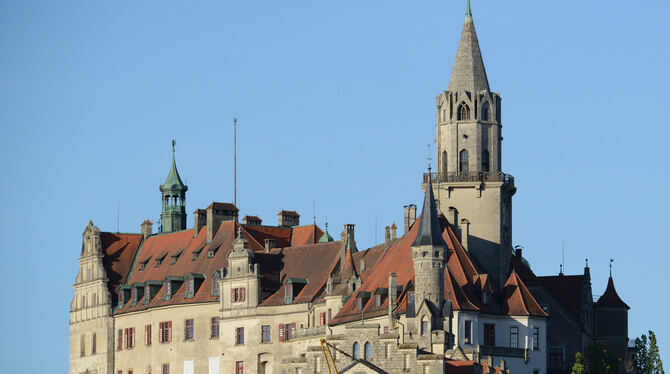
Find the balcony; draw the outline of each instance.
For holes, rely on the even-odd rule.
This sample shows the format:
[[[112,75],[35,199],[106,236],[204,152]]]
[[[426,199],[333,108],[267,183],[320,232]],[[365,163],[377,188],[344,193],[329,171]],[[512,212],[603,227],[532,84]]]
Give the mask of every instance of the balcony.
[[[477,348],[480,357],[488,355],[496,357],[508,357],[527,358],[528,350],[521,348],[515,348],[495,346],[482,345],[478,345]]]
[[[514,185],[514,176],[500,172],[488,172],[470,171],[468,172],[427,173],[424,173],[423,178],[423,183],[427,183],[430,174],[433,183],[471,182],[502,182],[506,184]]]

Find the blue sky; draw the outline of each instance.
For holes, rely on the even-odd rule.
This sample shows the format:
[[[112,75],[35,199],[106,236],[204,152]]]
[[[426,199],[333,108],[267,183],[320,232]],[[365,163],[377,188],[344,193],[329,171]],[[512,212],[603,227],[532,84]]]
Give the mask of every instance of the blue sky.
[[[90,218],[103,230],[116,231],[118,203],[120,232],[137,232],[144,218],[158,219],[161,207],[158,186],[169,172],[171,138],[177,140],[177,167],[189,186],[186,205],[189,212],[212,202],[233,200],[232,118],[238,116],[238,201],[242,214],[258,214],[268,223],[275,223],[279,209],[297,209],[309,223],[314,202],[318,225],[327,219],[334,234],[339,233],[343,223],[355,223],[359,249],[383,239],[383,226],[402,222],[402,205],[421,202],[420,176],[426,167],[427,146],[434,138],[435,98],[447,85],[464,17],[465,1],[258,1],[254,2],[108,1],[25,1],[0,1],[0,157],[4,182],[0,185],[2,249],[3,336],[1,368],[3,372],[65,372],[68,366],[69,308],[83,229]],[[665,285],[669,255],[667,150],[668,144],[666,89],[668,85],[667,1],[647,1],[643,5],[620,1],[475,1],[472,7],[491,88],[503,96],[503,170],[515,176],[518,191],[514,199],[514,237],[537,274],[557,274],[564,241],[566,273],[582,273],[585,258],[589,258],[595,296],[606,288],[609,258],[614,258],[614,280],[620,295],[630,306],[629,337],[638,336],[650,329],[655,330],[666,358],[670,326],[662,315],[670,306]]]

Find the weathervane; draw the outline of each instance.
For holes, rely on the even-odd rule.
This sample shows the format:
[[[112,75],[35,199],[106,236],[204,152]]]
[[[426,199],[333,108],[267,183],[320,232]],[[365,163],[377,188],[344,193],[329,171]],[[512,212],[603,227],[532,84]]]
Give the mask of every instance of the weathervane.
[[[612,276],[612,269],[614,260],[611,258],[610,257],[610,262],[609,266],[610,270],[610,279]]]
[[[431,169],[430,161],[432,160],[431,156],[430,147],[431,149],[431,144],[429,144],[427,145],[428,149],[428,154],[427,158],[428,162],[428,166],[429,174]]]
[[[172,150],[174,154],[175,151],[176,139],[175,141],[173,138],[172,143]]]

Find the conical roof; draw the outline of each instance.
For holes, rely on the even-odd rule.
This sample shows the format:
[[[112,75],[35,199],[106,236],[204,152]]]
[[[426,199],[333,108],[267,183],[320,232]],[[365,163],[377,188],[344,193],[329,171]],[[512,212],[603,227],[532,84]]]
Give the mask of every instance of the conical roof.
[[[174,143],[173,145],[173,154],[171,167],[168,175],[165,181],[161,186],[161,190],[187,190],[187,186],[183,183],[179,175],[176,165],[174,150]]]
[[[600,307],[622,307],[628,309],[630,309],[628,305],[619,297],[613,283],[613,279],[610,275],[607,287],[604,294],[597,301],[596,305]]]
[[[469,1],[464,25],[449,83],[448,90],[453,92],[463,90],[471,92],[478,92],[484,90],[489,90],[489,85],[477,37],[470,7]]]
[[[324,232],[319,240],[320,243],[329,242],[333,242],[334,240],[332,236],[328,233],[328,225],[326,222],[325,227],[325,232]]]
[[[419,224],[419,230],[416,238],[412,245],[415,246],[429,245],[446,247],[446,243],[442,237],[440,225],[438,218],[437,210],[434,197],[432,185],[432,178],[428,178],[428,182],[426,187],[423,206]],[[429,176],[430,174],[430,167],[429,169]]]

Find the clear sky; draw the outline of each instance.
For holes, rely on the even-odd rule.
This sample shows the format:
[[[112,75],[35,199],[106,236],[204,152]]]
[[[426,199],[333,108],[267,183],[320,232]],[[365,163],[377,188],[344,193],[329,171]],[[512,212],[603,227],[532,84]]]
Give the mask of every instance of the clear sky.
[[[69,309],[84,227],[90,219],[104,231],[117,231],[117,206],[120,232],[137,232],[143,219],[159,220],[160,186],[170,167],[170,139],[177,139],[177,165],[188,186],[187,212],[233,198],[232,118],[238,116],[238,203],[242,214],[259,214],[267,224],[276,223],[276,213],[282,208],[299,210],[303,222],[311,222],[313,201],[319,226],[327,220],[335,236],[345,223],[355,223],[359,249],[383,239],[383,226],[402,222],[402,205],[421,202],[420,177],[426,167],[427,145],[434,140],[435,98],[447,86],[464,18],[465,0],[435,1],[57,1],[0,1],[0,194],[5,212],[1,217],[2,330],[0,372],[66,372],[68,367]],[[582,274],[585,258],[590,260],[594,296],[602,294],[607,283],[609,258],[614,258],[614,278],[619,294],[630,306],[629,337],[638,336],[652,328],[669,363],[670,325],[664,316],[670,308],[666,276],[670,260],[668,138],[668,1],[473,1],[473,14],[491,87],[503,96],[503,171],[515,175],[518,191],[514,199],[514,244],[521,244],[536,274],[557,274],[564,241],[566,273]]]

